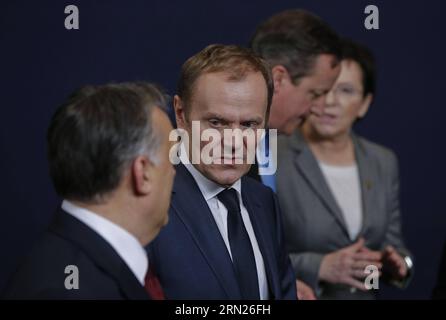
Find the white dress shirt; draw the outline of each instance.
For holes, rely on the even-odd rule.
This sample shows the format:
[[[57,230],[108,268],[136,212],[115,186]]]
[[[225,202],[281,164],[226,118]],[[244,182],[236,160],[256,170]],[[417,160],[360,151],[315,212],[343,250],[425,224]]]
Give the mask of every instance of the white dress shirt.
[[[192,164],[184,158],[185,152],[181,149],[180,159],[187,169],[192,175],[209,207],[232,260],[232,258],[227,227],[227,217],[228,213],[226,207],[218,200],[217,195],[222,191],[226,189],[203,176]],[[268,285],[266,275],[265,267],[262,255],[260,251],[250,219],[249,214],[244,205],[241,195],[241,181],[240,179],[231,186],[237,191],[237,193],[239,200],[242,218],[250,240],[253,249],[258,277],[260,299],[265,300],[269,298],[268,289]]]
[[[93,212],[75,205],[65,199],[62,203],[62,209],[70,214],[88,226],[101,236],[106,242],[110,244],[127,265],[141,284],[144,286],[146,274],[148,270],[148,258],[145,250],[135,236],[130,233],[118,225],[103,217]]]
[[[343,214],[351,240],[355,240],[360,231],[362,226],[362,204],[360,182],[357,165],[355,164],[351,166],[336,166],[325,164],[321,162],[319,164],[331,191]]]

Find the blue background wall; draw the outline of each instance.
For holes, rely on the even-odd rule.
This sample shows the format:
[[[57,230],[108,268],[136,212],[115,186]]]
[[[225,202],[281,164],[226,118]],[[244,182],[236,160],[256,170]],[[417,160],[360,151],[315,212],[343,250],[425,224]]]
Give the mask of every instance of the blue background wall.
[[[380,290],[383,297],[400,298],[428,298],[435,280],[440,251],[446,232],[446,221],[444,205],[445,191],[445,164],[443,134],[446,116],[444,101],[445,50],[443,42],[445,27],[441,20],[443,12],[439,1],[325,1],[319,0],[297,1],[172,1],[98,1],[46,1],[0,1],[0,109],[0,177],[0,290],[19,261],[47,225],[59,201],[51,185],[46,164],[45,134],[51,116],[59,103],[75,88],[83,84],[96,84],[114,81],[147,80],[158,82],[173,95],[180,66],[188,57],[210,43],[247,44],[257,24],[274,13],[291,8],[305,8],[319,15],[332,25],[341,35],[349,36],[370,46],[376,54],[379,67],[378,94],[368,116],[357,129],[360,134],[394,149],[400,157],[402,189],[403,226],[408,245],[416,256],[416,275],[410,287],[404,292],[388,289]],[[80,12],[80,31],[69,31],[64,28],[64,7],[70,4],[78,5]],[[380,11],[380,30],[367,31],[364,27],[364,7],[369,4],[376,4]]]

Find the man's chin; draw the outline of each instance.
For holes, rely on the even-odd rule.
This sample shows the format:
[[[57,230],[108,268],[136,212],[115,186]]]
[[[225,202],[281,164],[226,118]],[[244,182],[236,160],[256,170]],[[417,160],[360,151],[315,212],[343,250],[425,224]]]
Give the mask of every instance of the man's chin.
[[[242,169],[239,167],[232,165],[223,165],[223,168],[210,172],[208,178],[218,184],[225,187],[228,187],[232,185],[237,181],[245,174],[247,170]]]

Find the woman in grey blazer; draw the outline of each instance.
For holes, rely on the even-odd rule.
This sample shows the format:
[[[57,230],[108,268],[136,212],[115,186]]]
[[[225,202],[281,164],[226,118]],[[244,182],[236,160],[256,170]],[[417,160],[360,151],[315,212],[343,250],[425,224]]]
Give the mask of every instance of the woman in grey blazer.
[[[365,115],[373,98],[375,73],[373,58],[369,50],[350,41],[344,41],[340,76],[326,98],[326,106],[322,115],[310,115],[299,131],[289,137],[280,137],[278,144],[279,152],[276,181],[277,193],[284,216],[286,239],[292,263],[298,278],[308,284],[319,298],[334,299],[374,299],[381,279],[403,287],[411,275],[412,261],[402,239],[399,206],[399,180],[397,159],[392,151],[355,135],[352,131],[353,122]]]

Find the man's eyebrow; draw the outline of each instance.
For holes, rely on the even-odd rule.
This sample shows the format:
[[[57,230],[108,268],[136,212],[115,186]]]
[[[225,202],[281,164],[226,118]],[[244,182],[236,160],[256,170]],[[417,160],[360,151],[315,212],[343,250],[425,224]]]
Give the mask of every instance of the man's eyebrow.
[[[241,120],[241,122],[254,122],[261,123],[263,120],[263,118],[259,116],[253,116],[255,117],[248,118],[245,120]]]
[[[226,121],[233,121],[220,114],[213,112],[207,112],[204,114],[204,118],[209,118],[207,119],[213,118]],[[240,122],[253,122],[262,123],[263,119],[263,117],[259,116],[252,116],[254,117],[249,117],[245,119],[240,119]]]
[[[217,113],[211,112],[206,112],[204,115],[205,118],[211,118],[224,119],[226,118],[222,115]]]

